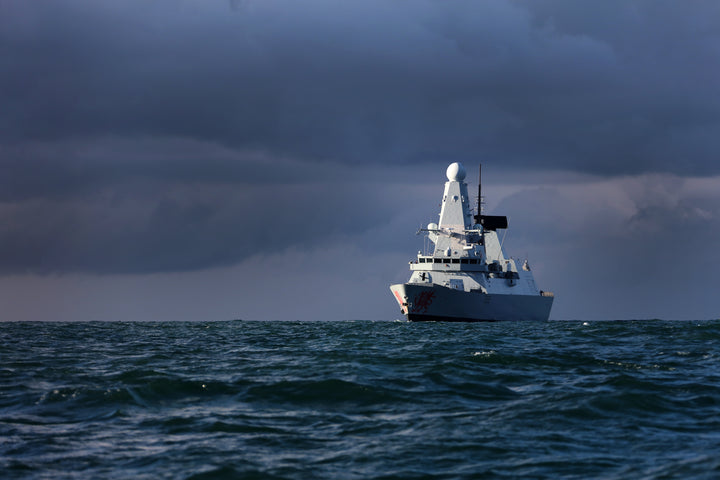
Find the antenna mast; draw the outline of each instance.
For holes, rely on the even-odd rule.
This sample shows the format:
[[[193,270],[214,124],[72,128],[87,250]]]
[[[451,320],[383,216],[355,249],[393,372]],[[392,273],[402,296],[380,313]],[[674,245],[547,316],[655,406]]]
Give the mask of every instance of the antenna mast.
[[[480,163],[479,166],[478,189],[478,195],[477,218],[477,223],[480,223],[480,217],[482,214],[482,191],[481,187],[482,173],[482,166]]]
[[[480,164],[479,174],[478,191],[478,199],[477,214],[475,217],[477,224],[481,225],[482,233],[484,243],[484,234],[485,230],[494,231],[498,229],[507,229],[508,224],[506,216],[482,215],[482,205],[481,168]]]
[[[485,247],[485,229],[483,224],[482,209],[482,164],[479,164],[478,189],[478,203],[477,210],[476,223],[481,225],[481,244]]]

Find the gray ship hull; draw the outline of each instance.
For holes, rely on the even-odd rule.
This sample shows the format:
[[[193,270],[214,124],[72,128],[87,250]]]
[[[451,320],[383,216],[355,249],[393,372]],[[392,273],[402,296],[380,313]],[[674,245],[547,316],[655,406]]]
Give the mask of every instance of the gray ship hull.
[[[463,291],[435,284],[418,284],[409,283],[392,285],[390,288],[401,307],[404,315],[411,321],[481,322],[482,321],[548,321],[554,297],[539,295],[484,293],[478,291]]]

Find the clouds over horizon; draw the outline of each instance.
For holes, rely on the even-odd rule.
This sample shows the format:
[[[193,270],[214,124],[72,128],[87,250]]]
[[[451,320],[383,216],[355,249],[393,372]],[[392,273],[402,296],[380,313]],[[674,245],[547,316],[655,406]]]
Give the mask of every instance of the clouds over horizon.
[[[507,209],[514,218],[508,238],[511,246],[538,252],[542,245],[559,270],[591,251],[606,259],[619,258],[646,268],[661,250],[669,248],[663,232],[692,231],[677,247],[705,249],[688,241],[717,235],[720,132],[720,4],[709,0],[682,4],[644,0],[580,4],[550,0],[303,2],[286,1],[169,0],[110,2],[63,0],[55,2],[0,2],[0,246],[0,274],[92,274],[117,275],[196,271],[246,264],[257,255],[335,250],[338,244],[381,258],[406,250],[418,225],[432,220],[445,165],[461,160],[472,173],[482,161],[490,176],[486,184],[491,208]],[[568,245],[575,257],[565,260],[557,245]],[[623,256],[645,242],[649,247]]]

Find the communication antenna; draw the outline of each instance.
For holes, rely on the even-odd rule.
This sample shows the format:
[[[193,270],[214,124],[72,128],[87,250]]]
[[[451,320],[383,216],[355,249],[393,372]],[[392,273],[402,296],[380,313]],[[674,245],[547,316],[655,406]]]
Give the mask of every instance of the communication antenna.
[[[476,223],[480,223],[480,216],[482,213],[482,190],[481,186],[482,174],[482,164],[479,164],[478,190],[478,195],[477,218],[478,222]]]

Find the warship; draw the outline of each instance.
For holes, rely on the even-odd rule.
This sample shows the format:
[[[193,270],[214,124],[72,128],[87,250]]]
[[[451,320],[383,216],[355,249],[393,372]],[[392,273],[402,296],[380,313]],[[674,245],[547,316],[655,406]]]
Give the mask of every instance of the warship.
[[[518,267],[519,261],[507,256],[497,232],[508,228],[507,216],[483,215],[482,172],[480,165],[479,174],[477,208],[474,215],[465,181],[466,172],[462,164],[456,162],[447,167],[447,175],[438,223],[431,223],[417,232],[423,232],[434,246],[432,254],[418,252],[417,258],[410,262],[411,276],[407,283],[391,285],[390,288],[404,315],[411,321],[454,321],[461,322],[496,321],[548,321],[554,297],[553,293],[538,289],[527,259]]]

